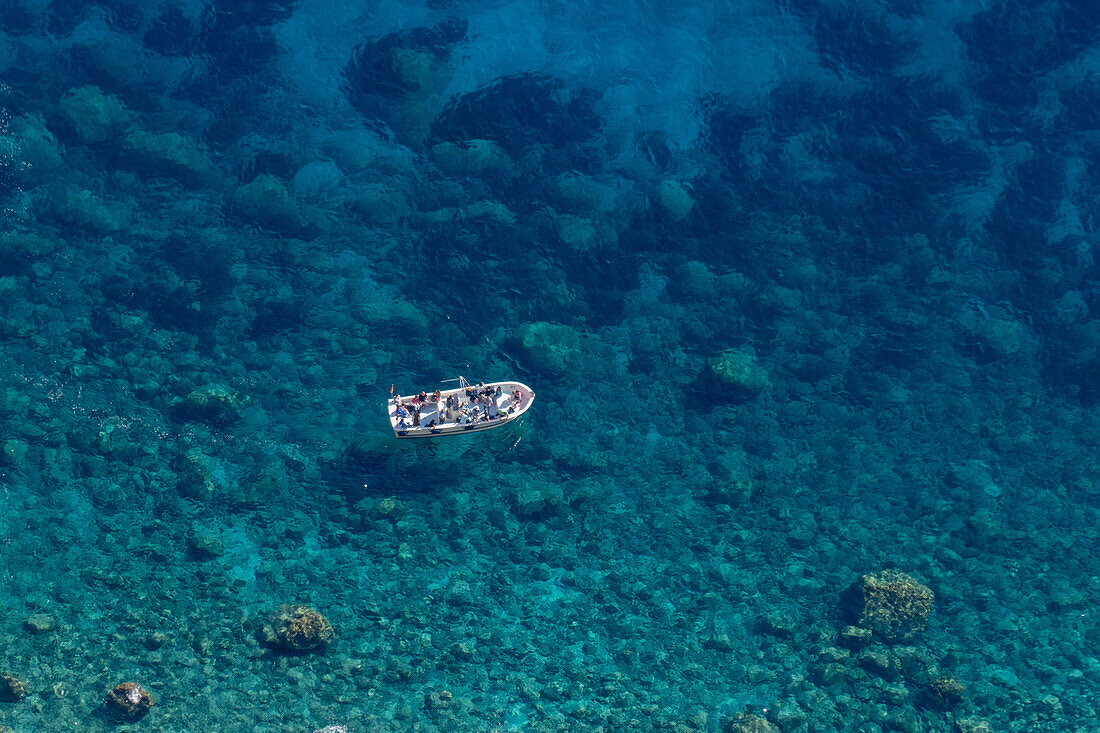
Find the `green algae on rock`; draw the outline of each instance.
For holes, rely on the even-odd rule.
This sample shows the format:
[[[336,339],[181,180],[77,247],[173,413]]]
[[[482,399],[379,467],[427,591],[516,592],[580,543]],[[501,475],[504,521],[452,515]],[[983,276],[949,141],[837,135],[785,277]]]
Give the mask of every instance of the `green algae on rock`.
[[[323,650],[334,637],[334,629],[324,616],[314,609],[304,605],[290,604],[281,606],[269,618],[262,628],[261,639],[267,645],[277,650],[294,653]]]
[[[850,610],[858,615],[857,624],[868,629],[887,641],[907,641],[924,628],[931,612],[934,595],[930,589],[905,573],[895,570],[885,570],[877,573],[863,575],[845,594],[845,603],[850,606]]]

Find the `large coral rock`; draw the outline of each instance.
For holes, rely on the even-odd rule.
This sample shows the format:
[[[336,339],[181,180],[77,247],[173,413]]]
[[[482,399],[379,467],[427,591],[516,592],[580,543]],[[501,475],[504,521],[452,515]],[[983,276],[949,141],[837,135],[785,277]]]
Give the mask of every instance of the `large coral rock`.
[[[105,93],[97,87],[88,85],[71,90],[60,102],[60,109],[62,116],[78,137],[86,143],[99,143],[114,139],[133,123],[134,116],[116,96]]]
[[[126,682],[118,685],[107,693],[106,704],[109,711],[114,717],[118,718],[134,720],[142,717],[147,713],[154,703],[152,696],[139,685],[132,682]]]
[[[305,605],[283,605],[273,613],[263,628],[263,639],[265,643],[279,650],[290,652],[303,652],[323,649],[329,644],[334,636],[333,626],[319,612]]]
[[[848,600],[854,613],[858,614],[857,623],[888,641],[906,641],[924,628],[931,612],[934,595],[930,589],[905,573],[895,570],[885,570],[877,573],[863,575],[848,591]]]

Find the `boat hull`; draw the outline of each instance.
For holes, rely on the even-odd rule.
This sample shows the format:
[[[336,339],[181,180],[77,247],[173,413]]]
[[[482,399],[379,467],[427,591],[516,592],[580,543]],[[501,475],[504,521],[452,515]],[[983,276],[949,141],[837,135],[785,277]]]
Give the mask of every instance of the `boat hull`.
[[[403,439],[430,438],[470,434],[494,429],[515,422],[527,412],[533,403],[535,392],[525,384],[513,381],[503,381],[484,384],[495,392],[499,386],[502,395],[496,399],[495,409],[488,410],[470,403],[465,386],[441,391],[441,403],[445,403],[448,396],[457,397],[465,409],[462,413],[437,409],[436,404],[429,400],[421,405],[420,426],[413,426],[411,418],[406,419],[403,430],[395,397],[387,401],[387,414],[396,438]],[[407,410],[414,404],[410,398],[402,398]],[[517,389],[521,398],[516,402],[511,395]]]

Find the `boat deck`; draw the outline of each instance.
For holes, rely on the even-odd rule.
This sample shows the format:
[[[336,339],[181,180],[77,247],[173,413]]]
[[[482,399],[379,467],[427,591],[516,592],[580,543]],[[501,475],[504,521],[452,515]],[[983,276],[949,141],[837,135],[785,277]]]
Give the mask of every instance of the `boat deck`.
[[[387,410],[391,426],[398,438],[431,437],[445,435],[462,434],[494,428],[513,421],[525,413],[531,406],[535,393],[527,385],[512,381],[487,383],[480,388],[493,390],[488,406],[470,399],[469,392],[477,393],[478,387],[474,385],[442,390],[438,403],[430,397],[422,403],[413,396],[395,396],[388,401]],[[451,410],[446,407],[448,397],[456,398],[457,405]],[[419,406],[419,425],[415,425],[414,410]],[[398,415],[398,407],[403,407],[409,416]],[[512,398],[515,391],[519,393],[518,399]],[[400,398],[402,405],[396,404]]]

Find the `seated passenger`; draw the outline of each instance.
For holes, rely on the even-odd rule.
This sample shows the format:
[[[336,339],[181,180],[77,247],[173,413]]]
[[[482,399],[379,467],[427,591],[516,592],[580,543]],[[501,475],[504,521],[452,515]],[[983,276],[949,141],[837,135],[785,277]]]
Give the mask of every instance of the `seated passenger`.
[[[396,430],[399,432],[405,432],[409,429],[403,418],[397,422]]]

